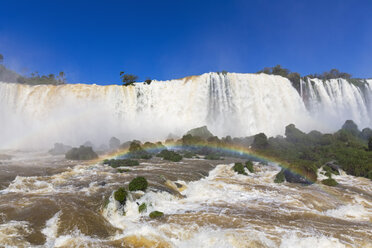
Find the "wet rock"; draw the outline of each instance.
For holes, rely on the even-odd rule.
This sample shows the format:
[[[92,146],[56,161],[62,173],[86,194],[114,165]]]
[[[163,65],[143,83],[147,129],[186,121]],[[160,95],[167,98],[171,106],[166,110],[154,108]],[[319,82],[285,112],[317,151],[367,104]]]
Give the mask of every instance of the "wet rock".
[[[300,175],[292,172],[288,169],[285,169],[284,172],[284,176],[287,182],[294,183],[306,184],[307,185],[312,184],[314,183],[310,181],[303,176]]]
[[[283,183],[285,181],[284,170],[283,168],[278,174],[276,174],[274,181],[276,183]]]
[[[337,175],[341,174],[339,173],[340,167],[337,163],[336,165],[337,162],[333,160],[333,161],[328,162],[323,166],[323,170],[324,170],[333,174]]]

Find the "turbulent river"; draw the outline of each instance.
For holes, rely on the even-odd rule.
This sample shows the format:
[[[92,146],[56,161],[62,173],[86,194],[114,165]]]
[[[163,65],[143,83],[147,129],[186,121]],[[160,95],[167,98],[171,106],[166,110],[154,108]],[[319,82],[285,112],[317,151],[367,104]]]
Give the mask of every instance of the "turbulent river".
[[[166,162],[158,158],[141,161],[140,166],[130,168],[128,172],[119,173],[114,169],[99,162],[79,163],[66,160],[62,157],[33,152],[7,151],[14,157],[10,160],[1,160],[0,171],[0,246],[13,247],[310,247],[372,247],[372,185],[369,179],[350,176],[343,173],[334,177],[340,184],[336,187],[330,187],[318,184],[308,186],[286,183],[277,185],[273,182],[275,174],[281,169],[275,164],[254,164],[255,173],[250,173],[246,176],[237,174],[231,170],[235,158],[215,161],[199,159],[184,159],[181,163]],[[125,205],[125,216],[110,196],[115,189],[128,184],[131,179],[138,175],[146,177],[150,186],[146,193],[133,195]],[[164,211],[164,217],[157,219],[151,219],[147,216],[152,210]],[[138,213],[138,205],[142,203],[148,203],[146,212]]]

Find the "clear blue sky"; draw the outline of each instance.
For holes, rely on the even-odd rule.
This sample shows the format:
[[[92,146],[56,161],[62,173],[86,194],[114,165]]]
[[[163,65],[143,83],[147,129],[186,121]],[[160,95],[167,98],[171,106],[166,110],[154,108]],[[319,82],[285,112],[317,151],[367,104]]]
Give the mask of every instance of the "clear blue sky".
[[[198,74],[211,71],[255,72],[264,67],[278,64],[304,74],[319,72],[335,68],[348,72],[358,77],[372,77],[372,0],[310,0],[306,1],[294,0],[219,1],[179,0],[85,1],[68,1],[50,0],[40,1],[0,0],[0,52],[5,58],[5,65],[19,72],[28,73],[35,71],[45,74],[56,73],[62,70],[67,74],[68,81],[72,83],[95,83],[99,84],[120,83],[119,74],[121,70],[138,75],[143,80],[148,77],[163,80]]]

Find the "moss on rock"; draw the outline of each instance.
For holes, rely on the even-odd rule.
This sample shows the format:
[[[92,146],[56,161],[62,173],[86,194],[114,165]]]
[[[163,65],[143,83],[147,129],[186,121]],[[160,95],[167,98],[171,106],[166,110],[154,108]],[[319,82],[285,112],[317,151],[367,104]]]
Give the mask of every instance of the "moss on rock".
[[[276,175],[274,181],[276,183],[283,183],[285,180],[284,169],[283,169],[278,173]]]
[[[164,215],[164,213],[159,211],[154,211],[150,213],[149,216],[151,219],[163,217]]]
[[[147,210],[147,206],[146,203],[142,203],[142,204],[138,206],[138,211],[139,213],[143,212]]]
[[[329,186],[334,186],[338,185],[337,181],[331,178],[327,178],[329,179],[325,179],[321,181],[322,183],[323,184]]]
[[[254,173],[253,162],[249,160],[250,161],[246,161],[245,166],[249,171],[249,172]]]

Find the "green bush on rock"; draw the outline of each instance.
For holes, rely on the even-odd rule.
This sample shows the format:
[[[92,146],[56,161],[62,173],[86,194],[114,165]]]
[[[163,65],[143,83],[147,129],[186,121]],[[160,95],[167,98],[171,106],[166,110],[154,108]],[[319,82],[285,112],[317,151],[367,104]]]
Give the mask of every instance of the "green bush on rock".
[[[246,161],[245,166],[249,171],[249,172],[254,173],[253,164],[253,162],[251,161]]]
[[[139,213],[143,212],[147,210],[147,206],[146,203],[142,203],[142,204],[138,206],[138,211]]]
[[[161,157],[165,160],[173,161],[174,162],[178,162],[182,160],[182,156],[179,154],[173,151],[166,150],[162,150],[158,155],[157,153],[157,157]]]
[[[277,174],[276,175],[274,181],[276,183],[283,183],[285,180],[284,169],[283,169]]]
[[[120,202],[123,206],[125,204],[128,193],[127,192],[123,187],[120,187],[119,189],[114,192],[114,198],[115,200]]]
[[[329,179],[325,179],[321,181],[322,183],[323,184],[329,186],[335,186],[339,184],[333,179],[331,178],[327,178]]]
[[[233,167],[232,168],[233,170],[239,174],[247,175],[247,174],[244,169],[244,165],[241,163],[235,163]]]
[[[138,166],[139,164],[140,163],[136,160],[128,159],[113,159],[107,160],[108,159],[104,160],[103,164],[106,164],[114,168],[120,167],[123,166]]]
[[[207,154],[204,158],[204,159],[209,160],[221,160],[221,159],[220,155],[213,153],[209,154]]]
[[[154,211],[150,213],[149,216],[151,219],[163,217],[164,215],[164,213],[159,211]]]
[[[135,178],[129,183],[129,190],[132,191],[139,191],[137,190],[145,191],[147,189],[148,185],[148,184],[147,180],[143,177],[140,176]]]

